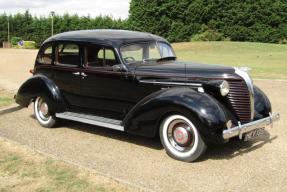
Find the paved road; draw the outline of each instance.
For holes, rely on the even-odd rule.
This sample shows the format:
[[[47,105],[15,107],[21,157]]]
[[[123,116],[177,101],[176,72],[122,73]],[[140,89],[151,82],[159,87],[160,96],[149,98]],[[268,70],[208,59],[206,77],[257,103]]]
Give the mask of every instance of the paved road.
[[[0,88],[4,89],[3,88],[14,91],[14,90],[18,89],[19,85],[26,79],[30,76],[29,70],[33,68],[34,62],[37,54],[37,50],[14,49],[0,49]]]
[[[143,187],[155,191],[262,191],[287,191],[287,144],[286,140],[287,90],[287,81],[269,81],[261,80],[255,82],[268,94],[272,101],[274,110],[280,112],[282,118],[280,122],[263,137],[256,141],[246,143],[237,141],[221,146],[211,146],[204,157],[199,162],[193,163],[186,163],[173,160],[166,155],[158,139],[150,139],[134,136],[108,129],[67,121],[63,121],[61,125],[57,128],[51,129],[46,129],[39,126],[32,114],[32,108],[24,109],[6,113],[0,115],[0,136],[13,140],[37,150],[53,155],[61,159],[73,162],[95,170],[109,176],[117,178]],[[16,84],[18,80],[12,78],[19,78],[6,76],[8,80]],[[1,69],[1,73],[3,73],[1,64]]]

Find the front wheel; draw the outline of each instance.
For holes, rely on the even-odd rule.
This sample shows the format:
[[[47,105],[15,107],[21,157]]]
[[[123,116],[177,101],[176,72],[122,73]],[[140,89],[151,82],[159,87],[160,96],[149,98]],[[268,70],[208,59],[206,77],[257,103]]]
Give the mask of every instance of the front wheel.
[[[195,126],[195,124],[185,117],[181,115],[170,115],[162,121],[160,128],[160,138],[163,145],[168,155],[175,159],[183,161],[190,162],[194,161],[197,159],[205,152],[206,146],[197,129]]]
[[[40,124],[41,126],[45,127],[50,128],[54,126],[55,126],[56,122],[56,118],[55,116],[50,114],[49,109],[49,107],[44,97],[37,97],[34,103],[34,113],[36,118]]]

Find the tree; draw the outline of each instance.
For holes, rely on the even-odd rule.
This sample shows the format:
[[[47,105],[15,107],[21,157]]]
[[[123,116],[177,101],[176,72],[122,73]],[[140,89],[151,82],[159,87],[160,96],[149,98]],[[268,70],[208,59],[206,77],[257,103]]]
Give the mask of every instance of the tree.
[[[156,1],[140,0],[132,0],[130,6],[130,12],[129,21],[132,29],[154,33],[163,36],[171,41],[186,41],[192,36],[198,33],[205,33],[202,30],[203,26],[207,26],[206,30],[217,31],[230,39],[236,41],[280,42],[279,41],[286,38],[287,8],[287,0],[231,0],[192,0],[160,0]]]
[[[42,44],[44,40],[51,36],[51,17],[33,17],[27,10],[24,14],[19,13],[14,15],[9,16],[10,24],[10,28],[11,36],[18,37],[22,37],[23,40],[28,40],[37,42],[36,43],[37,48]],[[118,29],[129,29],[128,24],[126,20],[114,19],[110,17],[106,16],[100,16],[93,18],[89,17],[81,17],[77,15],[72,15],[66,14],[62,16],[56,15],[54,17],[54,32],[55,34],[68,31],[90,29],[101,29],[105,28]],[[3,13],[0,17],[0,42],[7,41],[7,24],[8,16]]]

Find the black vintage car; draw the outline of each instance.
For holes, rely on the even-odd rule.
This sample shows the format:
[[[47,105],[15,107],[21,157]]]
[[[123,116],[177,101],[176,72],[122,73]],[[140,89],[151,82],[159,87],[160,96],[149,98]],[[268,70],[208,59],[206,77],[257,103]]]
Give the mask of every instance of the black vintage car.
[[[25,107],[34,102],[35,115],[39,123],[44,127],[53,127],[59,118],[81,122],[114,129],[148,137],[154,137],[159,135],[163,146],[171,157],[184,161],[194,161],[203,154],[208,143],[223,143],[234,137],[249,139],[260,134],[263,128],[279,118],[279,114],[271,114],[271,105],[266,95],[257,87],[253,85],[252,80],[246,71],[238,68],[214,65],[180,62],[176,61],[176,56],[171,46],[165,39],[151,34],[138,32],[118,30],[87,30],[62,33],[54,36],[45,41],[39,51],[35,64],[32,77],[22,84],[15,97],[18,104]]]

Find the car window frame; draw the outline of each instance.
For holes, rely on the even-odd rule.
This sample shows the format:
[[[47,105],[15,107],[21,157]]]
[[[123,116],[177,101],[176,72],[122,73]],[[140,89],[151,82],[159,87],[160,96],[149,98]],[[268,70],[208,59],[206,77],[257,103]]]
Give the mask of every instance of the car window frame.
[[[119,56],[120,56],[122,61],[125,66],[128,66],[133,63],[126,63],[124,60],[124,58],[121,51],[121,48],[127,46],[135,44],[143,44],[148,45],[149,43],[153,43],[153,42],[157,44],[160,43],[166,44],[167,45],[171,47],[172,52],[175,57],[176,57],[175,51],[174,50],[171,44],[167,42],[163,41],[152,40],[148,41],[138,41],[125,43],[120,45],[119,48]],[[143,57],[147,57],[148,56],[146,48],[147,48],[146,46],[145,49],[143,51]],[[161,51],[159,50],[158,50],[159,52]],[[141,62],[140,60],[139,62]]]
[[[84,58],[83,67],[86,69],[96,70],[107,71],[113,71],[113,66],[118,65],[122,65],[122,63],[121,63],[118,55],[116,50],[114,46],[103,44],[97,43],[94,43],[90,44],[85,44],[83,48],[84,54]],[[87,56],[88,58],[87,51],[88,46],[98,46],[102,48],[107,49],[107,48],[113,51],[115,58],[117,64],[116,64],[112,66],[90,66],[88,65],[88,61]],[[106,60],[104,57],[104,61]],[[104,55],[105,57],[105,54]]]
[[[167,42],[161,41],[157,41],[157,44],[162,43],[160,44],[164,44],[170,47],[173,55],[176,57],[177,57],[175,52],[171,44]],[[162,54],[161,52],[160,54]],[[160,50],[159,51],[160,53]]]
[[[78,42],[70,41],[59,41],[54,43],[54,62],[53,62],[55,66],[61,66],[75,68],[82,68],[83,64],[83,55],[82,44]],[[62,44],[73,44],[78,46],[79,50],[79,59],[80,61],[78,65],[68,64],[59,63],[58,60],[58,49],[59,45],[61,45]]]
[[[46,66],[52,65],[54,64],[55,56],[55,50],[54,43],[52,42],[47,42],[49,43],[44,43],[46,44],[42,45],[37,55],[36,62],[37,64],[44,65],[48,65]],[[49,63],[46,63],[40,62],[39,58],[42,54],[43,56],[44,50],[45,52],[48,47],[52,47],[51,63],[47,64]]]

